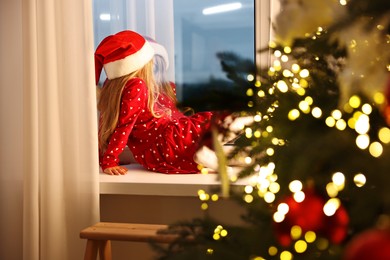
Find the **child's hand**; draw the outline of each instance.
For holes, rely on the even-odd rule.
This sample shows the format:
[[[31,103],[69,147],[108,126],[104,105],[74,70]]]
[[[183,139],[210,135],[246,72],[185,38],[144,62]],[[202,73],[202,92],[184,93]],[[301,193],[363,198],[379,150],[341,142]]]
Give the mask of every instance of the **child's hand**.
[[[113,166],[115,167],[106,168],[104,171],[104,173],[111,175],[123,175],[127,174],[128,169],[126,167],[120,166]]]

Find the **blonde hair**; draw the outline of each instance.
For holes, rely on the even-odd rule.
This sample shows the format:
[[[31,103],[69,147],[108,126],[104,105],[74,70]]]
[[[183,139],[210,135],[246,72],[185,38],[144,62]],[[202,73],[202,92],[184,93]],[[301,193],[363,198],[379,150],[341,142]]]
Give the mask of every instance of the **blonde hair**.
[[[100,114],[99,135],[99,149],[102,153],[106,150],[110,136],[114,131],[118,123],[119,117],[122,92],[128,81],[133,78],[137,77],[145,81],[148,88],[148,101],[147,106],[154,117],[158,117],[162,116],[156,113],[154,106],[160,91],[158,86],[155,82],[153,72],[153,59],[142,68],[125,76],[118,78],[106,81],[100,91],[97,92],[98,96],[98,110]]]
[[[166,64],[163,57],[159,55],[155,55],[154,58],[154,66],[153,71],[154,69],[154,75],[156,83],[160,89],[160,93],[163,93],[175,103],[177,103],[177,101],[176,96],[172,87],[169,81],[166,76],[166,73],[165,73],[167,69]]]

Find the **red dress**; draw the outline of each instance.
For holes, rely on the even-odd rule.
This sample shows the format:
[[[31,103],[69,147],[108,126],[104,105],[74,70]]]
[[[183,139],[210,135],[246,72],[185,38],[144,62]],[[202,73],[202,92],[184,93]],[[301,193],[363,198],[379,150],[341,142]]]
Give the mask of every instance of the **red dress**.
[[[166,97],[160,96],[159,101],[155,106],[155,112],[162,116],[157,118],[152,115],[147,106],[148,98],[148,89],[144,81],[138,78],[134,78],[129,80],[123,90],[122,94],[120,112],[118,123],[114,133],[111,135],[105,152],[100,154],[99,159],[100,165],[103,170],[109,167],[117,166],[119,163],[119,156],[127,145],[133,154],[135,160],[149,170],[162,173],[176,174],[181,173],[198,173],[199,171],[193,157],[198,148],[199,142],[204,133],[209,130],[212,112],[203,112],[197,113],[191,116],[185,116],[175,108],[175,104]],[[172,109],[171,115],[164,113],[162,109],[167,107]]]

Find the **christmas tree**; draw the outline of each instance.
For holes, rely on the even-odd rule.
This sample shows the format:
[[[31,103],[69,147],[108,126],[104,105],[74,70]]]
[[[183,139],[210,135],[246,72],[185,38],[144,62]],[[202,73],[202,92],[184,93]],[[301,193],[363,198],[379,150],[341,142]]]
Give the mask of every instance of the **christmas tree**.
[[[215,105],[225,116],[227,109],[231,116],[220,117],[213,129],[211,147],[216,151],[219,161],[220,189],[211,194],[199,190],[199,197],[206,214],[208,206],[218,202],[218,196],[228,196],[236,200],[247,211],[243,218],[248,225],[232,226],[217,222],[208,214],[203,218],[172,224],[168,232],[181,234],[181,238],[167,247],[155,247],[160,259],[349,259],[390,259],[390,73],[390,2],[386,0],[318,0],[282,1],[283,8],[274,25],[276,38],[265,51],[272,53],[272,65],[267,68],[257,68],[231,53],[220,54],[221,64],[234,85],[234,91],[225,96],[223,91],[216,91],[213,98],[234,100],[234,112],[220,102]],[[241,118],[251,118],[238,133],[226,128],[227,121]],[[233,135],[238,137],[227,154],[221,145]],[[231,185],[239,178],[246,178],[248,184],[241,189],[232,189]],[[240,169],[237,174],[229,173],[230,165]],[[199,101],[188,103],[193,106]]]

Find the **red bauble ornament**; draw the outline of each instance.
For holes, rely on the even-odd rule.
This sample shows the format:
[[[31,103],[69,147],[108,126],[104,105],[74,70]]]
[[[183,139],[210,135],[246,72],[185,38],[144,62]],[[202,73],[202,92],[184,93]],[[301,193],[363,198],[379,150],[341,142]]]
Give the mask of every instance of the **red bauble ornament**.
[[[386,105],[384,109],[384,116],[388,125],[390,125],[390,77],[389,75],[386,88],[385,92],[386,100]]]
[[[390,260],[390,230],[370,229],[359,234],[352,239],[347,246],[345,252],[343,259],[346,260],[368,260],[372,259],[379,260]]]
[[[342,242],[346,236],[349,219],[348,215],[345,209],[342,205],[338,208],[334,215],[330,216],[326,216],[323,211],[323,208],[326,202],[324,198],[315,193],[313,189],[305,190],[305,199],[301,202],[296,202],[292,196],[287,197],[284,201],[280,201],[285,203],[289,206],[289,210],[283,221],[279,223],[275,223],[275,229],[278,241],[283,246],[288,246],[291,244],[292,240],[290,232],[293,226],[299,226],[302,230],[303,234],[308,231],[312,231],[319,235],[327,238],[333,243],[337,244]]]

